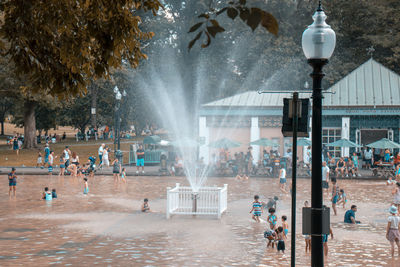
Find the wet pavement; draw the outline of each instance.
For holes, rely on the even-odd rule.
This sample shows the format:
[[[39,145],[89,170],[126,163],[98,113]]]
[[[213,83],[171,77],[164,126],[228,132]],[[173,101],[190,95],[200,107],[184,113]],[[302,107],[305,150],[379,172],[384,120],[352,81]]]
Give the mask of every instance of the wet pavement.
[[[264,222],[258,224],[252,221],[249,213],[253,195],[258,193],[264,201],[276,195],[280,198],[277,209],[278,219],[283,215],[288,215],[290,224],[290,196],[280,193],[278,179],[254,178],[244,182],[239,182],[232,178],[208,178],[207,185],[221,185],[228,183],[228,210],[221,220],[211,217],[173,216],[168,221],[165,216],[166,202],[166,187],[174,186],[176,182],[187,184],[183,177],[128,177],[128,184],[115,185],[111,176],[100,176],[89,180],[90,193],[85,197],[81,179],[69,177],[62,178],[56,177],[23,175],[18,178],[17,199],[9,199],[6,177],[0,187],[0,237],[0,266],[52,265],[73,266],[273,266],[290,266],[290,233],[286,244],[287,252],[283,255],[277,253],[275,249],[267,248],[263,233],[267,226],[265,222],[267,214],[262,215]],[[385,238],[386,221],[391,200],[390,188],[380,181],[339,180],[339,186],[345,189],[348,197],[347,209],[353,204],[358,205],[357,220],[361,221],[362,225],[346,225],[342,223],[345,209],[339,207],[337,216],[331,216],[334,239],[329,239],[329,255],[326,260],[326,266],[400,266],[400,259],[397,255],[393,260],[389,255],[390,244]],[[301,208],[305,200],[310,200],[310,179],[299,179],[298,184],[297,231],[301,230]],[[305,252],[305,244],[303,236],[298,232],[296,236],[297,266],[310,266],[310,254]],[[58,198],[51,201],[41,201],[41,193],[45,186],[57,189]],[[145,197],[150,199],[150,205],[153,213],[144,214],[139,211],[141,202]]]

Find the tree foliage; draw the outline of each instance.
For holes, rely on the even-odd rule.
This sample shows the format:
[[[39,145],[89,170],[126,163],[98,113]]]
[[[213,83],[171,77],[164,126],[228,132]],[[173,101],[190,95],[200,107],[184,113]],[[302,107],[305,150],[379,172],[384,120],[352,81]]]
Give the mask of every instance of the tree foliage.
[[[34,1],[28,0],[3,0],[0,7],[5,19],[1,20],[0,37],[6,41],[1,43],[2,48],[15,64],[16,73],[27,75],[30,83],[27,89],[34,92],[40,92],[62,98],[83,94],[91,78],[108,77],[111,68],[119,68],[123,61],[128,62],[134,68],[138,66],[140,60],[147,58],[141,49],[141,42],[149,39],[153,36],[153,32],[144,32],[139,28],[141,11],[151,11],[155,15],[161,7],[159,0],[112,0],[108,1],[78,0]]]
[[[215,38],[218,33],[225,32],[225,28],[222,27],[217,20],[218,16],[225,13],[230,19],[234,20],[238,17],[252,29],[253,31],[260,25],[268,31],[276,36],[278,35],[279,26],[277,21],[272,14],[257,7],[247,7],[247,0],[229,1],[227,6],[223,6],[219,8],[213,8],[212,5],[213,1],[211,0],[208,11],[199,15],[198,18],[203,20],[194,25],[189,29],[189,33],[198,31],[195,37],[190,41],[188,46],[189,50],[193,47],[196,42],[203,36],[205,36],[205,40],[201,46],[203,48],[208,47],[211,43],[211,37]]]

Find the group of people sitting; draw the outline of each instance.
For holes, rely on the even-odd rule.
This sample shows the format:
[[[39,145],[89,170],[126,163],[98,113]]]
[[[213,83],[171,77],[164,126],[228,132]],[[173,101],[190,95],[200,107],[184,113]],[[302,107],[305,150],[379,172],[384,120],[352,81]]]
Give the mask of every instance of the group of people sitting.
[[[336,163],[334,158],[328,152],[327,163],[330,168],[335,170],[335,173],[338,178],[339,175],[343,177],[345,176],[347,177],[351,176],[353,177],[360,176],[359,169],[359,161],[358,157],[354,151],[353,155],[350,157],[340,157],[338,161]]]

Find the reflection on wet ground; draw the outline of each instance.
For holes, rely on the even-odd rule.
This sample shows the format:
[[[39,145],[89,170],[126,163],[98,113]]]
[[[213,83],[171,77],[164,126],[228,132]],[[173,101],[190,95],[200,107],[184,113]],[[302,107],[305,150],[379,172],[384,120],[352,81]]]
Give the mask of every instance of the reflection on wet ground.
[[[9,200],[7,184],[1,184],[0,213],[0,266],[60,264],[66,266],[99,265],[130,266],[290,266],[290,238],[286,243],[287,250],[285,255],[279,254],[271,248],[267,248],[263,233],[266,228],[266,222],[258,224],[252,221],[249,212],[253,194],[259,194],[263,200],[276,195],[280,198],[277,210],[278,219],[283,215],[290,215],[290,197],[280,193],[277,179],[268,179],[256,178],[246,182],[238,182],[231,178],[211,178],[207,181],[208,185],[222,185],[227,182],[229,191],[228,211],[220,221],[214,218],[174,216],[169,221],[165,219],[166,197],[166,186],[173,186],[177,182],[187,184],[183,178],[169,177],[129,177],[127,185],[114,186],[113,177],[97,177],[89,181],[90,193],[87,197],[83,195],[83,183],[79,180],[69,177],[64,178],[40,176],[19,177],[16,200]],[[329,255],[326,260],[327,266],[400,266],[399,257],[392,259],[389,255],[389,244],[385,238],[387,210],[391,201],[390,189],[382,182],[360,181],[339,181],[340,186],[345,189],[349,200],[347,208],[354,204],[358,205],[357,219],[363,224],[355,226],[342,224],[345,209],[338,207],[338,216],[331,216],[334,239],[329,241]],[[301,230],[301,208],[304,201],[310,199],[310,180],[303,179],[298,181],[298,223],[297,230]],[[310,266],[310,255],[305,253],[305,244],[302,234],[297,232],[297,266]],[[57,189],[59,198],[49,202],[41,200],[41,192],[45,186]],[[149,198],[154,213],[144,214],[138,210],[144,197]],[[266,221],[266,213],[262,217]],[[328,204],[328,194],[325,198]]]

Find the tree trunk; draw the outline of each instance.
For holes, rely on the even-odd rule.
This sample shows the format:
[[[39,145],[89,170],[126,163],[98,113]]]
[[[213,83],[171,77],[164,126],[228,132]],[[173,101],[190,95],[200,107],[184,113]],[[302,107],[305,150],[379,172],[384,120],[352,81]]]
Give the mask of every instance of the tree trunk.
[[[91,92],[91,124],[93,128],[97,128],[97,101],[98,89],[96,84],[92,81],[92,83],[90,87]],[[94,112],[92,112],[93,109]]]
[[[4,119],[0,121],[1,125],[1,135],[4,136]]]
[[[30,149],[36,147],[36,129],[35,112],[36,102],[31,100],[26,100],[24,104],[24,148]]]

